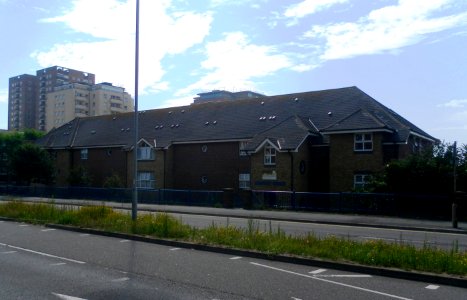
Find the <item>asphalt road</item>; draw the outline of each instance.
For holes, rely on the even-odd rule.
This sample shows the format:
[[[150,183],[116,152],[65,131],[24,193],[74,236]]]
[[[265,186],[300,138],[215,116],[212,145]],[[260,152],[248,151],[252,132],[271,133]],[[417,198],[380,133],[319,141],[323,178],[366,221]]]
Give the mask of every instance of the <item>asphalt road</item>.
[[[332,270],[327,270],[299,265],[185,249],[181,249],[158,245],[51,229],[39,226],[4,221],[0,221],[0,299],[65,299],[69,300],[88,299],[347,299],[464,299],[467,293],[465,289],[445,286],[438,286],[428,283],[407,281]]]
[[[366,227],[309,223],[293,221],[282,221],[254,220],[254,223],[260,230],[269,231],[271,227],[272,231],[283,230],[286,234],[301,235],[305,235],[311,233],[321,237],[332,236],[336,236],[358,240],[383,240],[389,242],[406,243],[419,247],[423,247],[424,245],[438,247],[451,250],[455,244],[461,252],[467,249],[467,234],[432,232],[427,232],[411,230],[391,229],[372,227]],[[230,225],[247,228],[249,220],[245,218],[208,216],[202,215],[171,213],[170,214],[187,224],[202,228],[214,224],[222,226]]]

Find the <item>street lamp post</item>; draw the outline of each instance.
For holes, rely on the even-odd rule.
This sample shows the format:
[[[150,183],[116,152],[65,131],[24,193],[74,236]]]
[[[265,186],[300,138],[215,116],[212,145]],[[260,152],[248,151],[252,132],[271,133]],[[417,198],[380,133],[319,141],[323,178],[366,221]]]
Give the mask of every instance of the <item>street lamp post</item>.
[[[138,119],[138,86],[139,64],[139,0],[136,0],[136,23],[135,46],[135,94],[134,117],[134,177],[133,184],[134,192],[133,190],[132,209],[132,220],[136,221],[137,217],[138,190],[137,178],[138,172],[138,159],[137,155],[138,145],[138,126],[139,128]]]

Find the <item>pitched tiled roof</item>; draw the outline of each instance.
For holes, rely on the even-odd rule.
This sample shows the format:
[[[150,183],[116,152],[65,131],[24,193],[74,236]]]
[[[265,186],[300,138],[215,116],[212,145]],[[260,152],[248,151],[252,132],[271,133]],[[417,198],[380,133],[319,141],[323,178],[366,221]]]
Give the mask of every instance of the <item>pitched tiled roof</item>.
[[[364,130],[379,130],[384,129],[394,133],[393,142],[405,142],[409,134],[413,133],[431,140],[435,139],[402,117],[373,99],[355,86],[346,88],[245,99],[241,100],[195,104],[185,106],[151,110],[139,112],[139,136],[150,142],[156,141],[157,147],[167,147],[175,143],[204,142],[226,140],[249,141],[247,149],[254,149],[267,139],[281,149],[296,149],[308,135],[318,135],[343,131]],[[38,142],[46,148],[88,147],[109,147],[114,146],[131,147],[134,142],[134,113],[125,113],[112,116],[78,118],[50,132]]]

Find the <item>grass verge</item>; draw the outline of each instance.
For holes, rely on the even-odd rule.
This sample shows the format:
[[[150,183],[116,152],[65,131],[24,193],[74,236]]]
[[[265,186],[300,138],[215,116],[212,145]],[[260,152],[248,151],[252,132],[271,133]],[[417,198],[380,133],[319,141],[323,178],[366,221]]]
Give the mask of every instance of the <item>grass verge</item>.
[[[39,224],[51,223],[98,229],[109,231],[150,236],[161,238],[175,239],[183,241],[258,251],[269,254],[284,254],[310,258],[318,258],[337,261],[352,262],[365,265],[395,268],[407,270],[467,276],[467,251],[459,251],[457,245],[453,245],[452,250],[444,250],[429,245],[419,248],[400,242],[390,243],[382,241],[369,241],[363,242],[337,237],[321,238],[311,233],[305,236],[294,236],[285,234],[280,228],[273,229],[271,225],[267,228],[261,228],[257,222],[250,220],[246,228],[212,225],[204,229],[200,229],[183,224],[178,220],[164,213],[140,215],[137,220],[133,222],[129,214],[119,213],[108,207],[102,206],[90,206],[77,209],[70,206],[59,206],[52,204],[30,204],[13,201],[0,204],[0,216],[17,219],[27,222]]]

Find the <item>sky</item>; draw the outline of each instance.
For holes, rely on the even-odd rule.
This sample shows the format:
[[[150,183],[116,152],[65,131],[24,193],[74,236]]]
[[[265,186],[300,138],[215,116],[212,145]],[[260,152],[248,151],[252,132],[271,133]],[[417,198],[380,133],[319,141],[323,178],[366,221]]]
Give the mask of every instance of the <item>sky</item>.
[[[392,109],[431,135],[443,141],[467,144],[467,0],[236,0],[140,0],[139,109],[143,110],[191,104],[197,93],[220,89],[231,91],[249,90],[268,95],[275,95],[356,86],[386,106]],[[108,82],[125,87],[130,94],[134,95],[135,14],[136,0],[0,0],[0,128],[7,129],[8,101],[8,78],[23,74],[35,74],[36,70],[56,65],[96,74],[96,82]]]

